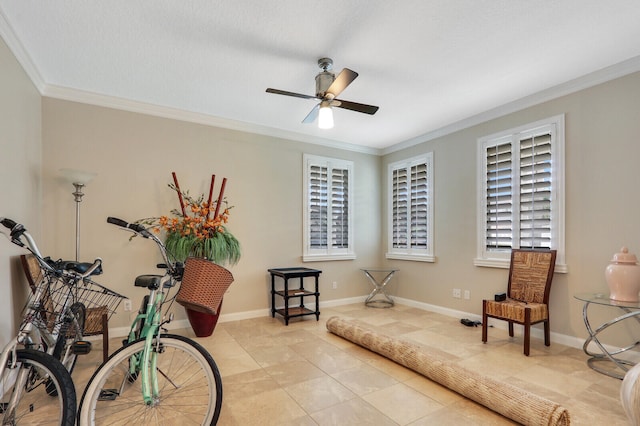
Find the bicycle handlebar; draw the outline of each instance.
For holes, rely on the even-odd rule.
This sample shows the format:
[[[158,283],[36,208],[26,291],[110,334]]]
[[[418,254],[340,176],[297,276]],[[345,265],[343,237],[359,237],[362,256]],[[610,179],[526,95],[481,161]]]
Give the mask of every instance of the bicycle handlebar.
[[[161,265],[168,270],[169,273],[174,277],[181,279],[183,271],[182,262],[174,262],[170,261],[165,246],[162,241],[141,224],[137,223],[130,223],[124,220],[114,217],[108,217],[106,222],[132,231],[141,236],[153,240],[157,245],[165,262]]]
[[[0,218],[0,223],[10,230],[11,242],[30,251],[37,259],[42,268],[60,275],[69,275],[77,279],[84,279],[95,273],[101,273],[102,258],[96,258],[92,264],[87,263],[82,265],[89,265],[84,272],[65,266],[75,262],[58,261],[53,261],[48,258],[45,259],[40,252],[35,241],[23,225],[8,218]],[[26,245],[22,240],[22,236],[26,241]]]
[[[16,222],[8,218],[0,218],[0,223],[10,230],[16,226],[17,224]]]
[[[129,223],[121,219],[113,217],[108,217],[107,222],[124,228],[129,229],[139,234],[145,238],[149,238],[153,236],[143,225],[135,223]]]

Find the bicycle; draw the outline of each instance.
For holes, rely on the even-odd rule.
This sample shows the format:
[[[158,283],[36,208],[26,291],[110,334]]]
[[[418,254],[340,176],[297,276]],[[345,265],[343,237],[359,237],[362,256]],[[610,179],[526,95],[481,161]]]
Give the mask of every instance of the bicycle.
[[[25,341],[25,347],[45,351],[60,360],[71,375],[73,371],[78,355],[90,353],[91,343],[84,340],[84,331],[88,321],[87,312],[96,312],[111,316],[125,297],[91,280],[92,276],[102,273],[102,260],[98,257],[93,263],[72,261],[56,260],[42,256],[35,241],[24,226],[10,219],[4,219],[3,223],[10,231],[11,242],[29,251],[35,260],[41,277],[33,286],[25,311],[21,328],[35,328],[38,333],[29,333],[29,341]]]
[[[7,343],[0,354],[0,416],[3,425],[32,424],[46,424],[70,426],[75,425],[76,413],[76,392],[70,374],[62,363],[51,355],[33,348],[33,335],[36,330],[31,322],[23,323],[16,336]],[[24,228],[10,219],[0,218],[0,223],[11,230],[12,239],[17,236]],[[28,305],[27,310],[32,313],[35,309]],[[37,288],[36,293],[42,292]]]
[[[214,359],[201,345],[186,337],[167,333],[163,326],[173,320],[173,313],[168,313],[176,296],[169,297],[172,289],[183,279],[184,267],[182,263],[170,261],[164,244],[142,225],[108,217],[107,222],[129,230],[142,237],[153,240],[160,250],[164,263],[157,266],[166,269],[165,275],[143,275],[136,278],[134,286],[148,288],[149,292],[143,300],[139,311],[131,326],[128,338],[123,342],[124,346],[112,354],[107,361],[96,370],[89,381],[81,399],[79,410],[79,422],[83,425],[154,424],[158,423],[169,424],[192,423],[206,425],[215,425],[219,419],[222,403],[222,379]]]

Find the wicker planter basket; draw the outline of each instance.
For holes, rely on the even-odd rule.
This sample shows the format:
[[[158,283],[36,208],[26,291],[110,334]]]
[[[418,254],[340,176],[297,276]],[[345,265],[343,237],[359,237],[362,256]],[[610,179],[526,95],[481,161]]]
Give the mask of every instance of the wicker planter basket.
[[[225,292],[233,281],[233,277],[230,271],[219,265],[205,259],[192,257],[187,259],[182,282],[176,297],[176,301],[185,307],[196,311],[216,315]]]

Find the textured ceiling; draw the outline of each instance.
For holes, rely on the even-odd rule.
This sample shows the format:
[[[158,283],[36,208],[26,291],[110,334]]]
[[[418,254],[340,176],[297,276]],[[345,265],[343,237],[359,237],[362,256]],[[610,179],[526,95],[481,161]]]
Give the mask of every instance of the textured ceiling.
[[[0,5],[0,33],[45,95],[69,98],[96,95],[116,98],[134,104],[138,102],[195,115],[215,118],[217,123],[267,134],[382,149],[416,139],[491,110],[602,69],[640,56],[640,2],[636,0],[340,0],[307,1],[295,0],[260,1],[238,0],[135,0],[86,1],[76,0],[1,0]],[[334,111],[335,127],[327,131],[301,122],[314,105],[315,101],[264,93],[267,87],[314,95],[317,58],[332,57],[336,73],[346,66],[361,74],[339,97],[343,99],[380,106],[378,113],[372,116],[341,109]]]

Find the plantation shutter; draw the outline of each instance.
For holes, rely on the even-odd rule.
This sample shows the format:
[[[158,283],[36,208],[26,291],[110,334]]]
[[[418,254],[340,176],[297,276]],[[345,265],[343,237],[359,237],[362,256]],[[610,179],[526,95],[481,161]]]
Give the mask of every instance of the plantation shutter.
[[[520,147],[520,248],[543,248],[550,249],[552,236],[551,229],[552,164],[551,133],[547,133],[520,140]]]
[[[426,249],[428,245],[428,205],[429,201],[428,194],[428,171],[426,163],[420,163],[407,168],[398,168],[393,170],[392,184],[393,234],[392,248],[404,249],[409,248]]]
[[[331,213],[332,221],[331,225],[332,239],[332,246],[335,248],[347,248],[349,245],[349,190],[349,174],[347,169],[342,169],[334,168],[332,171],[331,188],[332,192],[331,203]]]
[[[408,175],[406,167],[393,170],[393,197],[392,201],[393,217],[393,248],[407,248],[408,244],[408,212],[409,206],[408,183]]]
[[[412,166],[411,171],[411,248],[427,248],[428,226],[428,199],[427,165],[424,163]]]
[[[327,248],[328,209],[328,172],[327,167],[311,165],[309,176],[309,239],[311,248]]]
[[[316,156],[305,154],[303,160],[305,167],[304,183],[303,250],[303,261],[317,261],[355,259],[353,244],[353,207],[352,203],[353,193],[353,162],[345,160]]]
[[[558,254],[556,271],[566,272],[564,248],[565,221],[564,216],[564,115],[560,115],[478,139],[478,197],[478,231],[477,258],[473,260],[476,266],[507,267],[511,249],[556,249]]]
[[[491,251],[511,250],[513,238],[513,224],[512,220],[513,208],[513,192],[512,173],[513,169],[512,158],[512,145],[510,142],[487,147],[486,152],[486,250]]]

